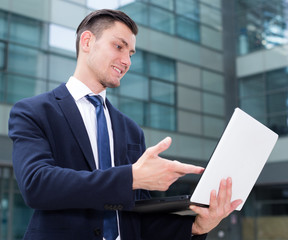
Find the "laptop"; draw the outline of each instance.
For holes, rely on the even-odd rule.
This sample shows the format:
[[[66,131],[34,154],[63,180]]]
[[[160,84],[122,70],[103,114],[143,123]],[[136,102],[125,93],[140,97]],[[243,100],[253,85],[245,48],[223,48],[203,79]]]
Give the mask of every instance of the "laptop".
[[[134,212],[146,213],[153,212],[165,212],[174,213],[182,215],[195,215],[188,207],[193,204],[204,207],[209,207],[210,193],[213,189],[218,191],[219,185],[222,178],[232,177],[232,201],[240,198],[243,202],[236,210],[240,211],[244,204],[260,174],[278,139],[278,135],[274,132],[239,108],[236,108],[225,130],[212,155],[205,170],[200,179],[192,195],[179,196],[159,198],[144,200],[139,200],[135,202]]]

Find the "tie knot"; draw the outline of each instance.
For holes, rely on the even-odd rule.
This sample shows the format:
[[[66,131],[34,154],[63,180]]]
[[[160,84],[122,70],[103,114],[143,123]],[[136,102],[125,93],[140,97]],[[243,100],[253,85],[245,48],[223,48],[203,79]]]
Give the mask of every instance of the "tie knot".
[[[86,97],[88,101],[90,101],[95,107],[98,106],[103,106],[103,98],[99,95],[93,95],[91,96],[87,95]]]

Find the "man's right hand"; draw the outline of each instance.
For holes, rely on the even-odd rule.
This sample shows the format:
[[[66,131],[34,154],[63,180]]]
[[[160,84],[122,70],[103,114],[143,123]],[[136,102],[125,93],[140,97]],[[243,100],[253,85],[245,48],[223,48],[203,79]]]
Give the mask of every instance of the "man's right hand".
[[[132,165],[133,183],[133,189],[141,189],[152,190],[165,191],[169,188],[171,184],[175,182],[178,178],[191,173],[197,174],[201,174],[204,170],[204,168],[188,164],[181,163],[177,161],[173,161],[159,157],[158,155],[162,152],[168,149],[171,144],[172,140],[170,137],[166,137],[165,139],[161,141],[156,145],[147,149],[137,162]]]

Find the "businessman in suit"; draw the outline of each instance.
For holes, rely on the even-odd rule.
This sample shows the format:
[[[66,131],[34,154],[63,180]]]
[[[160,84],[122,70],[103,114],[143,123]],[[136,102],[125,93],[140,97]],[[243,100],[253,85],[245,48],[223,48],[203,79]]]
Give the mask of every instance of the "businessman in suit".
[[[232,183],[230,178],[221,181],[218,196],[214,190],[211,194],[210,208],[190,207],[198,214],[196,218],[164,214],[138,214],[127,211],[134,207],[135,200],[149,198],[149,190],[157,190],[164,191],[180,177],[190,173],[198,174],[202,172],[203,168],[161,158],[159,154],[169,148],[172,139],[168,137],[146,150],[143,132],[136,123],[113,107],[106,97],[106,88],[118,87],[121,79],[129,69],[131,62],[131,56],[135,53],[136,35],[138,30],[136,24],[123,12],[112,10],[99,10],[91,13],[81,22],[77,30],[76,50],[77,56],[77,64],[74,74],[66,83],[47,93],[20,101],[12,108],[9,121],[9,135],[13,141],[13,163],[16,179],[26,204],[35,210],[23,239],[63,240],[68,239],[144,240],[205,239],[207,233],[234,210],[242,202],[238,201],[231,202]],[[105,126],[108,144],[102,144],[102,135],[97,134],[105,128],[97,129],[100,125],[99,110],[105,118]],[[97,98],[97,104],[93,102]],[[102,155],[106,150],[106,155]]]

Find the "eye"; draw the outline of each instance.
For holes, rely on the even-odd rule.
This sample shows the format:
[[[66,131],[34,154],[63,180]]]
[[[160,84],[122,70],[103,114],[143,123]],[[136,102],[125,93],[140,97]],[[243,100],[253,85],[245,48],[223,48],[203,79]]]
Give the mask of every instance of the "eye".
[[[115,46],[116,48],[121,50],[122,48],[123,47],[117,44]]]

